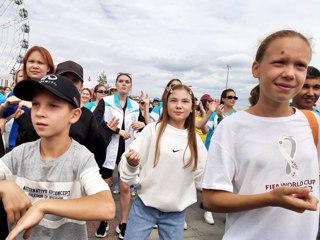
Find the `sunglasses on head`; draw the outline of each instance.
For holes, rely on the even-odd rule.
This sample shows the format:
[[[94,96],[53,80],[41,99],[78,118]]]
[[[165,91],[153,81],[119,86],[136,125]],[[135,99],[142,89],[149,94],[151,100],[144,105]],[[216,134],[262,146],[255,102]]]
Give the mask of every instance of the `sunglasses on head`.
[[[107,94],[107,91],[105,90],[97,90],[94,92],[102,94]]]
[[[234,96],[226,96],[226,98],[231,99],[238,100],[238,97]]]

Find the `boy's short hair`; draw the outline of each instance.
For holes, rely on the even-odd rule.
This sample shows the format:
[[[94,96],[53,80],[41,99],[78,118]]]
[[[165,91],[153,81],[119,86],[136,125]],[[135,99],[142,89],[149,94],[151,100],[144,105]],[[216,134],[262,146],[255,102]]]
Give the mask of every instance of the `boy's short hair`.
[[[320,79],[320,71],[316,68],[312,66],[308,66],[306,79]]]
[[[80,94],[76,87],[74,86],[73,82],[66,78],[60,75],[51,74],[44,77],[39,81],[31,80],[24,80],[20,82],[15,86],[14,91],[14,95],[22,100],[31,101],[33,98],[36,90],[40,89],[44,89],[48,91],[54,95],[66,101],[71,104],[75,108],[80,108]]]

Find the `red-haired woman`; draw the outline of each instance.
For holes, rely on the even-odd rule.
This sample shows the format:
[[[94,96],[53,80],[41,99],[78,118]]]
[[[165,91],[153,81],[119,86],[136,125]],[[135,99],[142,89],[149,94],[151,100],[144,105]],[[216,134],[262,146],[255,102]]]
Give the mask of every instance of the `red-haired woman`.
[[[54,73],[55,70],[53,61],[51,55],[48,50],[43,47],[37,46],[32,46],[27,52],[23,60],[23,79],[30,79],[39,81],[42,78],[48,74]],[[22,101],[14,96],[12,90],[8,95],[4,102],[0,106],[0,116],[6,118],[14,114],[14,118],[18,117],[24,112],[19,110],[22,108],[27,106],[30,107],[32,105],[25,101]],[[18,128],[18,124],[14,120],[9,136],[8,144],[9,149],[15,148]],[[0,233],[0,237],[2,240],[2,234],[6,235],[8,231],[6,227],[1,226]],[[6,214],[0,210],[0,215],[1,221],[6,218]]]
[[[48,74],[51,74],[55,72],[55,69],[52,57],[48,50],[43,47],[39,46],[32,46],[27,52],[23,60],[23,67],[24,79],[40,80],[40,79]]]

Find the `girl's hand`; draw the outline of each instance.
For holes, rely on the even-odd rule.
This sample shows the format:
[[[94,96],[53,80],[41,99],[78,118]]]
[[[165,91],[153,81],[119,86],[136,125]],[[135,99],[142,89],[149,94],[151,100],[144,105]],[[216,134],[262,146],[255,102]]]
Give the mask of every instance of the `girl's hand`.
[[[202,116],[206,113],[205,109],[201,101],[199,101],[199,108],[201,112]]]
[[[216,108],[216,112],[220,120],[222,120],[223,119],[223,115],[222,114],[224,109],[224,105],[223,104],[219,104]]]
[[[119,135],[125,139],[126,140],[130,138],[130,133],[126,131],[121,129],[119,132]]]
[[[316,211],[317,210],[318,200],[317,198],[310,194],[310,190],[306,188],[302,187],[278,187],[271,191],[272,197],[272,203],[274,203],[270,205],[277,206],[279,206],[299,213],[303,213],[306,210]]]
[[[134,130],[138,130],[144,128],[145,126],[145,124],[143,122],[139,121],[134,121],[131,125],[131,126]]]
[[[145,106],[149,106],[150,102],[150,99],[147,93],[144,97],[144,93],[145,92],[141,91],[140,100],[143,100],[141,101],[145,102]]]
[[[216,110],[219,105],[219,99],[214,99],[214,100],[210,102],[208,107],[210,112],[212,112],[212,113],[216,111]]]
[[[21,218],[13,229],[9,234],[6,239],[7,240],[14,240],[20,233],[24,231],[23,238],[27,240],[30,236],[32,232],[32,228],[37,225],[38,225],[41,220],[44,216],[45,214],[43,210],[41,210],[41,202],[43,201],[40,201],[36,203],[30,208],[28,210]]]
[[[129,165],[133,167],[135,167],[139,165],[140,159],[140,155],[134,150],[132,149],[131,148],[127,154],[125,154],[125,156]]]

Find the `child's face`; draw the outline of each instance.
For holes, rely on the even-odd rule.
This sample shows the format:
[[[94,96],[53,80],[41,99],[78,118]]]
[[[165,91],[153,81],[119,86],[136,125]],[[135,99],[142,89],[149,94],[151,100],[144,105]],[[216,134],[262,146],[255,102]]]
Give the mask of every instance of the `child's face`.
[[[33,125],[37,133],[41,138],[68,137],[70,125],[78,120],[81,114],[81,110],[79,108],[73,109],[70,104],[45,90],[38,90],[33,98],[32,102],[31,117]]]
[[[169,119],[168,123],[173,126],[177,128],[184,128],[184,125],[185,121],[188,117],[192,111],[192,98],[190,94],[187,90],[183,89],[178,89],[173,91],[170,95],[168,99],[168,107],[167,105],[168,111]]]
[[[260,80],[260,96],[259,100],[265,100],[278,103],[288,103],[290,99],[298,93],[302,87],[306,77],[307,66],[308,66],[311,56],[311,51],[307,43],[299,37],[287,37],[273,40],[266,50],[261,62],[254,62],[252,68],[253,75]]]

